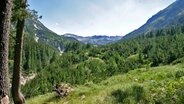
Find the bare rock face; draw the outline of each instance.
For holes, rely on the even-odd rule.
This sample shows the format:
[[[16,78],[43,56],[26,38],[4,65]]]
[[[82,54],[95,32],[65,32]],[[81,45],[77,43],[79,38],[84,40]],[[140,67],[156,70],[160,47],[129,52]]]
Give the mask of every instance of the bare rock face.
[[[70,92],[71,94],[71,92],[75,90],[68,84],[62,83],[63,84],[58,84],[55,86],[54,87],[53,91],[55,91],[59,96],[64,97],[68,96]]]
[[[0,100],[0,104],[9,104],[10,102],[9,103],[9,98],[7,94],[5,97],[4,97]]]
[[[86,98],[86,97],[87,96],[83,95],[79,98],[82,100]]]
[[[37,76],[35,75],[37,74],[33,73],[27,76],[25,76],[21,75],[20,82],[22,86],[23,84],[23,86],[29,81],[35,78]]]

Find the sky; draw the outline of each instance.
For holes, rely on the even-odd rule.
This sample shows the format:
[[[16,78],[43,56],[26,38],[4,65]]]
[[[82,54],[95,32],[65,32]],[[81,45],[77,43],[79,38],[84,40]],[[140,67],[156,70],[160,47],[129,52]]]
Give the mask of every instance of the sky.
[[[43,16],[41,20],[40,20],[46,27],[60,35],[67,33],[70,33],[82,36],[102,35],[117,36],[115,35],[123,36],[132,31],[138,28],[144,24],[148,19],[161,10],[165,8],[169,5],[175,1],[176,0],[28,0],[28,2],[30,6],[29,8],[38,11],[39,15]]]

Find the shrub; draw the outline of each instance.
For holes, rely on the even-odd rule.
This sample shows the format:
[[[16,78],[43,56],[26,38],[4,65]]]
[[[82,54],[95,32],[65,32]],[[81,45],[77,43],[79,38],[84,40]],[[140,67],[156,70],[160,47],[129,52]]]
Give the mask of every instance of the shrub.
[[[179,78],[183,76],[184,76],[184,71],[179,70],[179,72],[178,70],[175,74],[175,78]]]
[[[117,103],[124,103],[125,99],[129,96],[128,93],[128,92],[120,90],[120,89],[113,91],[111,95],[114,97],[115,97]]]
[[[140,102],[139,101],[144,98],[144,88],[142,86],[134,85],[132,88],[132,94],[136,102]]]

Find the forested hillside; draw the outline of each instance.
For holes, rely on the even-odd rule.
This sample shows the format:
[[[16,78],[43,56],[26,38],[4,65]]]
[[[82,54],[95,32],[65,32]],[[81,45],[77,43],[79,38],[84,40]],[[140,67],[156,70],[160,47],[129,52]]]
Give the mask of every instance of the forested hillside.
[[[51,92],[54,85],[62,82],[69,83],[73,85],[82,85],[90,82],[95,83],[99,83],[104,80],[112,76],[120,74],[124,74],[128,72],[137,68],[148,68],[157,66],[161,65],[174,64],[178,63],[183,62],[184,52],[184,26],[177,26],[163,29],[145,34],[140,37],[110,45],[106,46],[96,47],[88,45],[82,47],[77,45],[75,47],[73,50],[69,50],[62,54],[62,56],[56,58],[56,60],[39,73],[36,78],[23,87],[24,94],[28,97],[31,97],[37,95],[44,94],[48,92]],[[41,83],[37,85],[34,83]]]
[[[62,36],[57,35],[57,34],[50,30],[42,24],[39,20],[39,18],[36,11],[34,10],[30,10],[28,9],[29,16],[27,18],[25,22],[25,29],[24,27],[25,33],[23,45],[23,69],[27,74],[30,72],[35,72],[39,71],[43,69],[51,63],[54,62],[55,58],[61,55],[63,52],[71,49],[73,45],[77,44],[82,46],[84,44],[82,44],[78,41],[72,38],[69,38]],[[10,64],[10,71],[12,70],[13,64],[14,51],[15,39],[15,32],[16,34],[15,24],[16,23],[12,22],[12,27],[10,35],[10,40],[9,44],[10,50],[9,54]]]
[[[24,45],[23,50],[24,48],[23,55],[23,71],[27,73],[31,72],[35,72],[40,70],[42,69],[49,64],[50,64],[51,60],[56,56],[54,55],[59,55],[59,51],[58,51],[52,47],[44,44],[42,43],[37,43],[32,36],[31,36],[27,34],[26,36],[25,34],[24,41]],[[11,37],[10,40],[10,50],[9,54],[10,64],[10,71],[11,71],[13,66],[13,62],[14,50],[13,51],[15,41],[13,37]]]

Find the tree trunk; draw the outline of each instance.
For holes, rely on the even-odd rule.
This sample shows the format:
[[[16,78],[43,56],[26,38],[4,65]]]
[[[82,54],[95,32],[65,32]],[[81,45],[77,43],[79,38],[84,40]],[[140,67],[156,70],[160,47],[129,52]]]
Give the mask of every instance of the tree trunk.
[[[8,49],[9,37],[10,27],[11,13],[12,1],[10,0],[0,0],[0,6],[1,4],[0,9],[0,104],[9,104],[9,89],[8,72],[8,55],[9,51]]]
[[[20,84],[20,77],[22,65],[22,58],[23,42],[23,35],[25,19],[18,19],[16,29],[17,29],[16,32],[16,42],[14,50],[15,51],[14,54],[14,66],[13,73],[12,88],[12,92],[13,100],[15,104],[23,104],[25,103],[25,99],[20,90],[21,85]],[[23,9],[27,8],[26,7],[26,0],[22,0],[23,4],[22,10]]]
[[[12,88],[12,93],[13,99],[15,104],[24,104],[25,102],[24,98],[20,91],[20,71],[22,67],[21,68],[22,64],[22,56],[23,40],[23,34],[24,24],[24,20],[18,20],[17,24],[16,39],[16,44],[14,50],[15,50],[14,55],[14,66],[13,73]]]

